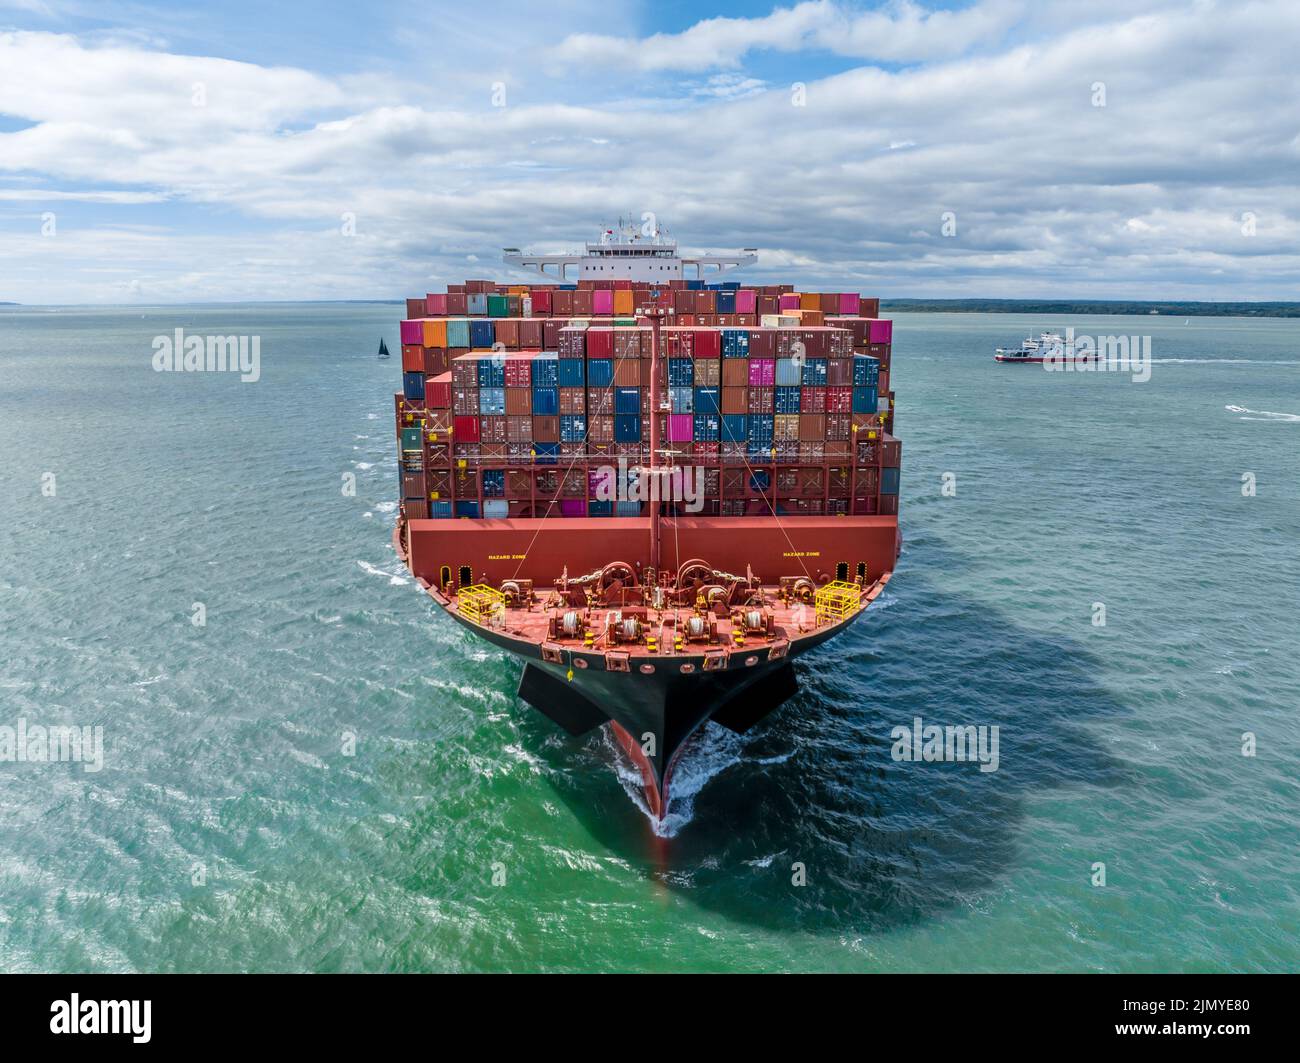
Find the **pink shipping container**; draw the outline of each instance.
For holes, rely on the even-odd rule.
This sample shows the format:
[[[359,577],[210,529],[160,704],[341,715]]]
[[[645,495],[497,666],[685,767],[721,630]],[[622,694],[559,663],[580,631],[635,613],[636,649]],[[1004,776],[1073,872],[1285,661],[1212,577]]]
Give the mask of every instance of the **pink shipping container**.
[[[403,345],[410,344],[423,345],[423,322],[419,320],[403,320],[400,324],[400,338]]]
[[[869,323],[868,342],[873,343],[892,343],[892,320],[873,319]]]
[[[756,308],[757,304],[757,293],[753,290],[741,289],[736,292],[736,299],[735,306],[737,314],[752,314],[757,312]]]
[[[748,381],[751,388],[758,387],[773,387],[775,374],[775,360],[760,359],[748,361],[749,375]]]
[[[448,312],[447,297],[445,293],[440,294],[436,293],[429,293],[426,297],[426,313],[432,317],[440,317],[447,316]]]
[[[801,303],[801,296],[797,293],[782,294],[779,298],[779,309],[782,311],[800,309]]]
[[[860,297],[858,293],[841,293],[839,297],[838,313],[844,315],[856,315],[860,304]]]
[[[565,517],[586,517],[586,502],[582,499],[569,499],[561,499],[559,504],[561,515]]]
[[[613,291],[606,289],[597,289],[592,294],[592,302],[594,315],[613,315]]]
[[[670,442],[689,442],[693,440],[694,415],[688,414],[682,415],[674,414],[668,417],[668,438]]]

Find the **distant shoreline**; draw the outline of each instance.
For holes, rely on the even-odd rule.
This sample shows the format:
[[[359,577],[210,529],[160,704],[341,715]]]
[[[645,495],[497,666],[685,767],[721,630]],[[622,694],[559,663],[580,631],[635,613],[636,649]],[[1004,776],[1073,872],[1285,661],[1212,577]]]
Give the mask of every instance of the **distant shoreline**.
[[[882,298],[880,302],[881,311],[947,313],[998,313],[1052,315],[1058,314],[1183,317],[1245,317],[1300,318],[1300,302],[1263,301],[1255,302],[1110,301],[1094,300],[933,299]],[[298,305],[382,305],[405,306],[401,299],[261,300],[167,303],[95,304],[28,304],[0,301],[2,308],[47,309],[55,307],[73,309],[155,309],[171,307],[214,307]]]
[[[957,313],[995,313],[1104,315],[1190,317],[1266,317],[1287,318],[1300,317],[1300,302],[1209,302],[1046,300],[940,299],[882,299],[881,310],[912,312]]]

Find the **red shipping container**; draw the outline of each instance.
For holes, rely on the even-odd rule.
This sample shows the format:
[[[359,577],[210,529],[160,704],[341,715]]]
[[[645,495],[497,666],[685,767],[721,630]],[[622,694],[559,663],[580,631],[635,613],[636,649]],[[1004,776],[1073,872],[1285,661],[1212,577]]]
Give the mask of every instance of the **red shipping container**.
[[[402,349],[402,368],[404,372],[424,372],[424,347],[420,344],[403,344]]]
[[[851,435],[851,416],[843,413],[829,413],[826,420],[826,439],[847,442]]]
[[[405,318],[409,319],[421,318],[425,315],[425,301],[417,298],[409,298],[405,300],[406,306]]]
[[[644,363],[640,360],[625,359],[615,363],[614,372],[614,385],[618,387],[639,387],[641,383],[641,367]]]
[[[774,399],[775,393],[774,388],[757,388],[751,387],[748,392],[748,413],[774,413]]]
[[[614,355],[614,337],[612,328],[591,328],[586,331],[586,358],[591,359],[612,359]]]
[[[447,297],[447,312],[449,316],[465,316],[467,313],[467,297],[465,293],[454,293],[449,291]]]
[[[519,322],[519,341],[521,349],[530,350],[537,350],[542,348],[544,336],[543,327],[544,321],[539,318],[525,318]]]
[[[825,409],[827,413],[844,414],[852,413],[852,386],[847,387],[831,387],[825,389]],[[805,396],[809,390],[821,390],[819,389],[804,389]],[[809,412],[818,412],[814,410]]]
[[[559,415],[539,415],[532,418],[533,439],[538,442],[559,442]]]
[[[520,347],[520,323],[518,319],[504,318],[496,318],[494,322],[494,342],[514,351]]]
[[[532,390],[528,387],[506,387],[505,392],[505,411],[508,416],[523,416],[530,415],[532,411]]]
[[[447,305],[447,294],[429,293],[426,296],[426,303],[425,312],[427,316],[434,317],[446,317],[448,312]]]
[[[733,387],[748,388],[751,370],[747,360],[738,358],[722,359],[721,366],[723,387]]]
[[[697,329],[693,331],[692,342],[692,357],[699,359],[717,359],[721,357],[721,336],[719,331],[715,329]]]
[[[572,312],[574,316],[583,317],[590,317],[594,315],[594,291],[588,290],[580,290],[570,293],[573,297]]]
[[[612,443],[614,439],[614,419],[612,415],[606,414],[588,415],[588,441],[595,443]]]
[[[476,416],[455,416],[453,428],[454,436],[457,443],[478,443],[480,439],[480,418]]]
[[[748,410],[749,391],[748,387],[722,387],[722,414],[746,414]],[[804,389],[805,396],[808,391],[813,389]]]
[[[531,359],[523,357],[508,357],[504,365],[504,382],[507,389],[531,387]],[[531,412],[531,405],[528,410],[514,411],[507,412]]]
[[[853,383],[853,362],[851,358],[834,358],[828,359],[827,370],[827,385],[834,387],[851,387]]]
[[[425,404],[429,409],[446,410],[451,408],[452,400],[451,378],[448,372],[435,377],[426,377],[425,384]]]
[[[506,418],[502,416],[489,416],[480,418],[480,442],[493,444],[506,442]]]
[[[866,318],[875,318],[879,316],[879,298],[860,298],[857,312],[859,316]]]
[[[800,401],[800,413],[826,413],[826,388],[818,387],[802,387]]]
[[[455,414],[462,416],[473,416],[477,417],[479,409],[479,390],[475,388],[465,388],[453,386],[453,402],[452,407]]]
[[[555,290],[552,295],[552,316],[567,318],[573,316],[574,298],[575,293],[567,290]]]
[[[507,442],[514,443],[521,443],[528,442],[532,437],[532,419],[530,415],[507,415],[506,434]]]
[[[582,388],[559,388],[559,406],[560,414],[581,414],[586,412],[586,390]]]
[[[540,288],[534,288],[531,293],[532,297],[532,307],[534,314],[545,317],[551,313],[552,305],[552,293],[550,289]]]
[[[449,350],[445,348],[425,347],[423,351],[424,372],[428,375],[440,375],[448,371],[450,367],[451,355]]]
[[[800,441],[824,441],[826,432],[826,419],[824,414],[799,414],[799,420],[798,437]]]

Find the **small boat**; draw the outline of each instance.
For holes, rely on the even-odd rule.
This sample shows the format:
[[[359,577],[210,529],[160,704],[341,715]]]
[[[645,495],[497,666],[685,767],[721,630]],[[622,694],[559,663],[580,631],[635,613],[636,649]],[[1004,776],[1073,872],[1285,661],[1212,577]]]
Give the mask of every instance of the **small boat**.
[[[381,336],[381,340],[377,357],[383,359],[390,357],[390,353],[386,345],[385,341]]]
[[[1091,352],[1081,355],[1076,354],[1073,341],[1063,339],[1059,333],[1051,332],[1042,332],[1037,340],[1028,336],[1017,349],[997,348],[995,352],[995,361],[1011,363],[1042,364],[1047,361],[1057,364],[1072,362],[1089,362],[1095,360],[1095,353]]]

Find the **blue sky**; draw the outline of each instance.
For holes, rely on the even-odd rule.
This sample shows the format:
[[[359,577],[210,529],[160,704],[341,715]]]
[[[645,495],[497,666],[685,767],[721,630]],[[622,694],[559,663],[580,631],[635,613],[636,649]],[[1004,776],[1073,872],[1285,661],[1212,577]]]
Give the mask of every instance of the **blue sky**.
[[[760,262],[747,276],[899,296],[1300,299],[1300,128],[1295,119],[1300,6],[1290,2],[1156,2],[981,0],[963,4],[805,2],[782,5],[593,2],[452,4],[142,3],[0,0],[0,299],[34,303],[398,297],[471,276],[505,277],[501,246],[568,250],[622,213],[654,212],[691,251],[760,247]]]

